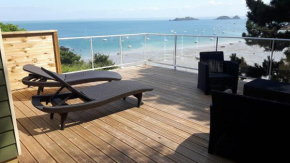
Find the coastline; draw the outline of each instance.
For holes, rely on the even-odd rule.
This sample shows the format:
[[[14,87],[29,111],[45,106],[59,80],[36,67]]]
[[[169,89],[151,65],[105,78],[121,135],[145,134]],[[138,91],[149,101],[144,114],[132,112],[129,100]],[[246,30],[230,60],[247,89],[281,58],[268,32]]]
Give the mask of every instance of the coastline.
[[[264,60],[271,55],[271,52],[267,51],[263,48],[262,48],[257,45],[252,46],[248,46],[245,42],[235,41],[237,42],[230,41],[225,42],[227,43],[221,43],[218,47],[218,51],[224,51],[225,60],[230,60],[230,56],[234,53],[240,58],[243,57],[248,65],[254,66],[255,63],[261,65]],[[146,51],[144,48],[139,48],[127,50],[123,50],[123,63],[128,63],[140,61],[144,59],[145,57],[149,60],[167,64],[173,64],[174,47],[168,47],[165,50],[164,47],[152,47],[146,47]],[[199,53],[203,51],[215,51],[216,49],[215,45],[213,42],[212,45],[206,44],[198,45],[200,44],[186,44],[183,48],[180,45],[177,49],[177,64],[193,68],[197,68],[199,59]],[[116,64],[120,64],[120,56],[117,51],[116,52],[104,53],[105,55],[109,55],[110,59],[112,59]],[[274,60],[279,61],[286,56],[281,52],[274,52]],[[85,61],[91,60],[91,56],[86,57],[82,56]]]
[[[262,65],[263,61],[268,59],[266,58],[271,55],[271,52],[265,50],[265,49],[258,46],[249,46],[244,42],[231,42],[229,43],[224,43],[219,45],[218,51],[224,51],[225,60],[230,60],[230,57],[234,52],[239,58],[243,57],[248,65],[254,66],[256,64]],[[215,51],[215,46],[205,45],[204,46],[194,47],[186,47],[177,49],[177,65],[184,66],[192,68],[198,68],[199,57],[199,53],[203,51]],[[167,64],[173,64],[174,50],[155,49],[151,50],[147,49],[145,53],[148,60],[150,61],[162,63]],[[124,63],[128,63],[142,60],[144,57],[144,52],[142,48],[137,51],[133,51],[129,52],[123,54]],[[275,52],[273,57],[275,61],[279,61],[286,56],[281,52]]]

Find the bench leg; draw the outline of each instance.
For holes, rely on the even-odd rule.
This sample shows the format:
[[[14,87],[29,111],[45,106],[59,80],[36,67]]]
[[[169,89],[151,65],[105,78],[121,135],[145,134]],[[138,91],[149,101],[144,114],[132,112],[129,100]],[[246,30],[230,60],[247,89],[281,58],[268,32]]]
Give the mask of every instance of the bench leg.
[[[138,100],[137,107],[140,107],[142,99],[142,93],[134,95]]]
[[[43,92],[44,87],[39,86],[37,91],[37,95],[40,95],[40,92]]]
[[[37,95],[40,95],[40,92],[44,92],[44,87],[40,87],[42,86],[38,87]]]
[[[50,113],[50,119],[53,119],[54,117],[54,113]]]
[[[64,130],[65,124],[66,118],[67,120],[68,113],[60,113],[61,119],[61,130]]]

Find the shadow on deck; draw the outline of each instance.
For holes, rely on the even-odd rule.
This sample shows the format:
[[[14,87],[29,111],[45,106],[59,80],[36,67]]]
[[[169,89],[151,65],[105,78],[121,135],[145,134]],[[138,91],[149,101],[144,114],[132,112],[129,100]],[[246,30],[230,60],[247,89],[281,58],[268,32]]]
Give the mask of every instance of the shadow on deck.
[[[136,107],[136,98],[131,98],[117,101],[94,109],[69,113],[65,130],[59,130],[59,124],[60,118],[57,114],[53,120],[50,119],[49,114],[44,113],[34,108],[31,103],[31,96],[36,94],[36,88],[30,88],[14,91],[13,96],[19,131],[23,154],[19,158],[19,162],[231,162],[218,156],[208,154],[207,150],[209,135],[209,108],[211,101],[211,96],[204,95],[201,91],[196,88],[197,82],[197,74],[181,71],[176,71],[160,67],[144,66],[115,70],[123,76],[123,80],[136,80],[154,87],[154,91],[145,93],[143,97],[143,105],[139,108]],[[46,94],[55,92],[55,89],[45,89]],[[99,83],[90,83],[81,87]]]

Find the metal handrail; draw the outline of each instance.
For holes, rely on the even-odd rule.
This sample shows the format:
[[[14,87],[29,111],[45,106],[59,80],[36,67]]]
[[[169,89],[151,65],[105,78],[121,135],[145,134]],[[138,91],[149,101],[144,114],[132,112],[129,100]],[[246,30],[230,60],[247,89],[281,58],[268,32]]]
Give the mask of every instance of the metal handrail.
[[[250,37],[239,37],[225,36],[221,36],[213,35],[215,36],[209,35],[198,35],[180,34],[172,34],[154,33],[138,33],[136,34],[128,34],[110,35],[93,36],[77,37],[73,37],[59,38],[59,40],[67,40],[80,39],[103,38],[112,37],[129,36],[142,36],[146,35],[163,36],[173,36],[182,37],[180,36],[187,37],[201,37],[218,38],[225,38],[240,39],[244,39],[261,40],[265,40],[286,41],[290,41],[290,39],[274,38],[268,38]]]
[[[87,70],[90,70],[95,70],[104,68],[108,68],[116,66],[122,67],[125,65],[136,63],[143,62],[146,64],[146,62],[150,62],[169,66],[173,66],[173,67],[176,71],[177,67],[179,68],[192,69],[196,70],[196,68],[194,68],[183,66],[177,65],[176,59],[177,55],[178,43],[177,45],[178,37],[187,37],[208,38],[215,38],[216,40],[215,46],[216,52],[218,49],[219,41],[224,38],[229,39],[237,39],[258,40],[264,40],[271,41],[272,44],[271,49],[271,54],[270,58],[269,71],[268,78],[271,79],[273,59],[274,52],[275,48],[274,43],[278,41],[285,41],[290,42],[290,39],[273,38],[269,38],[247,37],[242,37],[220,36],[216,36],[205,35],[201,36],[199,35],[179,34],[175,34],[153,33],[138,33],[134,34],[125,34],[109,35],[95,36],[75,37],[59,38],[59,40],[68,40],[85,39],[89,39],[90,41],[90,45],[91,59],[93,60],[94,51],[93,50],[93,44],[92,39],[97,38],[119,37],[119,46],[120,64],[111,66],[108,66],[95,68],[93,62],[92,63],[92,68]],[[172,64],[153,62],[154,61],[149,61],[146,55],[146,47],[147,37],[149,36],[170,36],[174,37],[174,45],[173,62]],[[126,37],[127,36],[142,36],[144,37],[143,48],[143,59],[144,60],[131,63],[128,63],[124,64],[123,61],[122,37]],[[82,71],[86,71],[86,70],[82,70]]]
[[[142,36],[148,34],[146,33],[139,33],[137,34],[128,34],[112,35],[107,35],[97,36],[93,36],[77,37],[73,37],[59,38],[59,40],[66,40],[81,39],[87,39],[100,38],[115,37],[130,36]]]

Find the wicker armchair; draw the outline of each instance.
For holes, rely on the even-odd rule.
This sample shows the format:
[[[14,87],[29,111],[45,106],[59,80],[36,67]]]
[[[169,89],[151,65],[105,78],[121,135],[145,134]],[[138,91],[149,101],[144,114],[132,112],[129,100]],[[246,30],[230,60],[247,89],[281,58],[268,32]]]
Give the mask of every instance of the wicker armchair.
[[[282,103],[275,101],[268,100],[252,97],[216,91],[212,91],[212,104],[210,108],[210,135],[208,152],[214,154],[222,156],[237,162],[285,162],[285,160],[289,160],[289,150],[287,150],[290,144],[290,134],[288,131],[289,123],[290,105],[286,103]]]
[[[222,51],[218,51],[216,52],[201,52],[200,55],[200,61],[198,65],[198,83],[197,87],[202,90],[203,90],[206,95],[210,94],[211,90],[219,90],[232,89],[232,92],[235,93],[237,92],[238,76],[239,68],[239,64],[235,62],[229,61],[224,61],[224,56]]]

